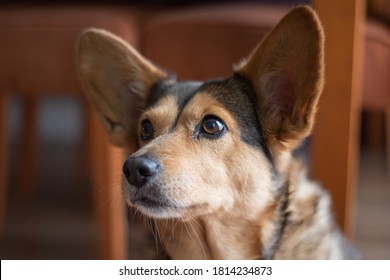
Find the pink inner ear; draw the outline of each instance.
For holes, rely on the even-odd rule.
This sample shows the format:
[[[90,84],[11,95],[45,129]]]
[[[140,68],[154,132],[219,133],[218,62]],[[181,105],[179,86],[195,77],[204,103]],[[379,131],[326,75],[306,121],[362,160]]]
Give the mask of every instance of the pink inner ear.
[[[285,73],[279,74],[272,73],[274,74],[269,76],[265,84],[265,89],[264,94],[266,95],[265,98],[269,100],[268,106],[275,108],[279,111],[279,113],[283,118],[288,117],[292,117],[293,108],[296,101],[296,95],[294,91],[294,87],[292,82]]]

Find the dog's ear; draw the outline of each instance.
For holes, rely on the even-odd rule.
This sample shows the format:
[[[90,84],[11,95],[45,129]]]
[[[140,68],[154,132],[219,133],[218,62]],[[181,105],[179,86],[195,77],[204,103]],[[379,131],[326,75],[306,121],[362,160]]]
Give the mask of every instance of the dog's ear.
[[[235,71],[250,81],[256,94],[256,103],[258,117],[268,143],[272,147],[278,146],[284,149],[293,149],[310,133],[313,125],[317,103],[322,90],[324,66],[323,57],[323,34],[322,27],[316,14],[311,8],[304,6],[299,6],[286,15],[280,22],[257,47],[247,60],[236,67]]]
[[[131,145],[135,138],[136,124],[137,119],[144,106],[151,89],[156,82],[167,77],[167,74],[159,69],[144,58],[133,48],[123,40],[106,31],[98,29],[88,29],[81,34],[78,42],[77,51],[77,63],[80,79],[84,87],[89,100],[93,103],[110,137],[111,142],[116,145],[125,147]]]

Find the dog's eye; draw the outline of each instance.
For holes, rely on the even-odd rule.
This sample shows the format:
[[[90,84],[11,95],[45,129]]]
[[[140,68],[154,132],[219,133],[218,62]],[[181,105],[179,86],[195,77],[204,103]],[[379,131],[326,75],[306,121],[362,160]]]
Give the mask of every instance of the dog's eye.
[[[147,119],[146,119],[142,121],[141,128],[141,140],[146,141],[150,139],[153,135],[154,131],[152,123]]]
[[[226,127],[224,123],[217,117],[213,116],[206,116],[203,121],[202,123],[201,130],[202,133],[207,135],[216,137],[220,135],[224,132]]]

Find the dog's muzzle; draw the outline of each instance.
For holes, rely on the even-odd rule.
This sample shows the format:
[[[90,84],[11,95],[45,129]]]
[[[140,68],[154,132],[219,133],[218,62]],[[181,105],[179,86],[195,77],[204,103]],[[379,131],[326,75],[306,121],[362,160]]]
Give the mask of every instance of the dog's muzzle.
[[[157,176],[160,170],[160,166],[158,162],[154,158],[145,156],[140,156],[138,157],[131,157],[124,162],[123,169],[123,173],[127,180],[129,184],[134,186],[139,189],[145,185],[155,177]]]

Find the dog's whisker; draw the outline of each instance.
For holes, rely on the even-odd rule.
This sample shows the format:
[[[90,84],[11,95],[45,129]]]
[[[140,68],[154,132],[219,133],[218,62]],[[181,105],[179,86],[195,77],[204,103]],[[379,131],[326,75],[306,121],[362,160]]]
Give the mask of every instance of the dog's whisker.
[[[199,245],[203,253],[205,259],[207,259],[207,254],[203,245],[203,243],[200,238],[197,232],[192,223],[189,223],[190,227],[191,227],[192,231],[196,238],[196,240],[193,239],[193,236],[189,233],[191,237],[191,239],[195,241],[193,242],[198,242]],[[192,219],[192,221],[195,221],[195,222],[198,226],[200,225],[194,220],[196,219]],[[187,225],[186,227],[187,231],[188,231]]]
[[[134,223],[132,222],[136,221],[137,217],[137,214],[139,218],[141,215],[139,211],[135,208],[131,207],[127,204],[126,203],[128,210],[128,211],[131,215],[130,220],[130,222]]]
[[[154,244],[157,255],[161,254],[160,253],[160,247],[159,245],[161,242],[159,231],[155,224],[154,220],[148,217],[147,219],[149,228],[153,235],[154,239]]]

